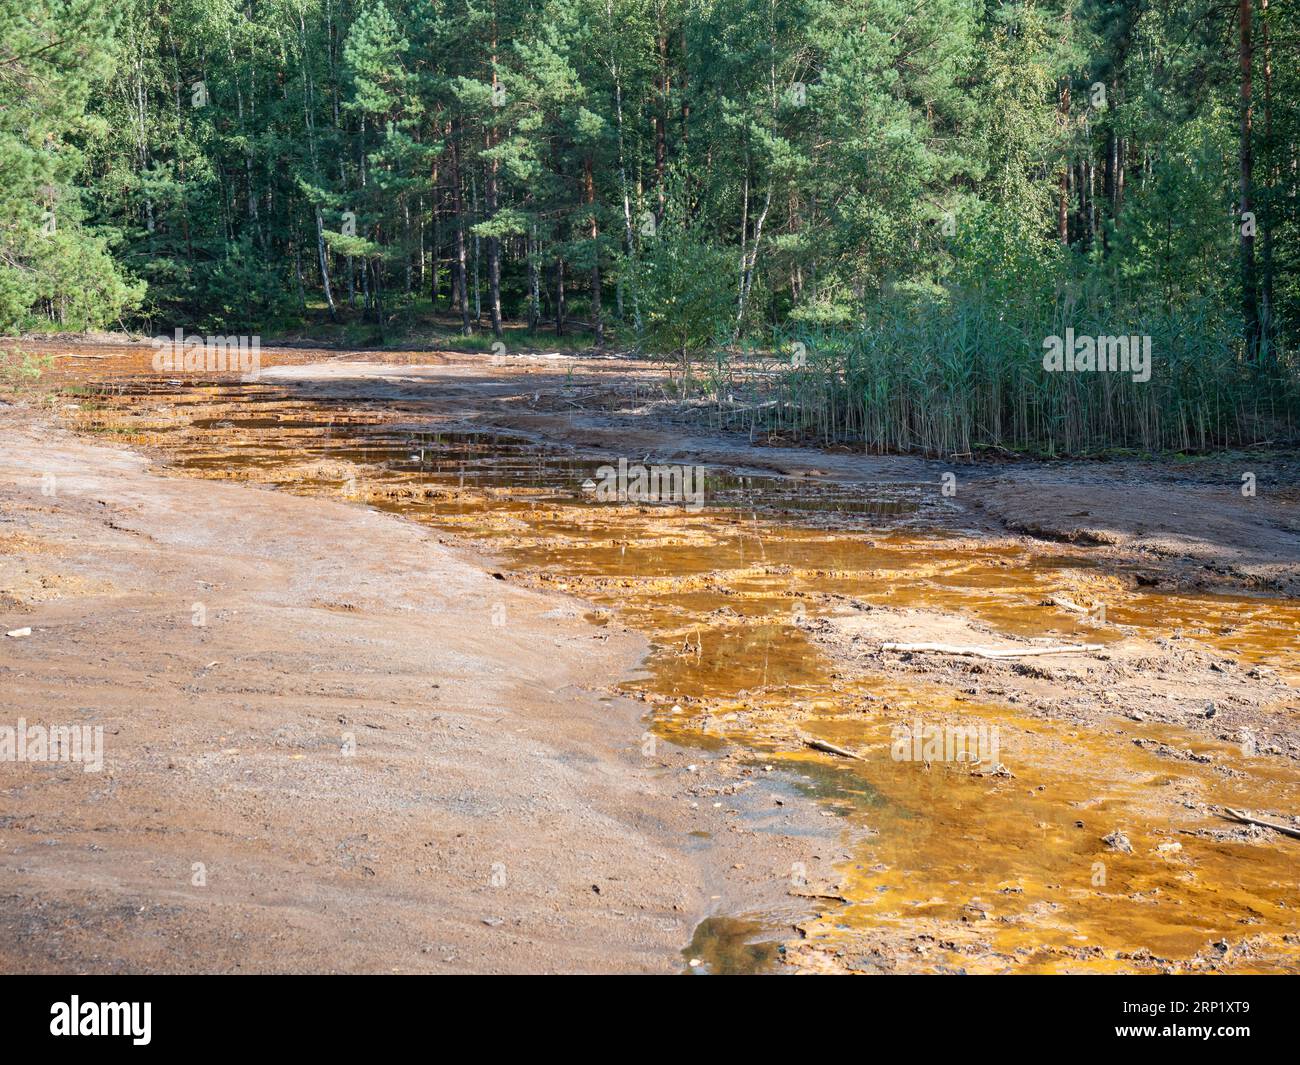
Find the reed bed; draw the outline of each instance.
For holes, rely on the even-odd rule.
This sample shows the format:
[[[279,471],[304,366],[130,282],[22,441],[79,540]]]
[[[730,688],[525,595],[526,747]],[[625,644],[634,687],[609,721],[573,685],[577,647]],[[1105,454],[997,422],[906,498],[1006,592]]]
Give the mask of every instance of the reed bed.
[[[1199,452],[1223,447],[1295,443],[1300,419],[1300,378],[1294,358],[1275,352],[1265,366],[1244,362],[1234,324],[1207,311],[1118,313],[1100,301],[1057,295],[1044,300],[990,300],[978,294],[941,300],[880,303],[854,329],[788,328],[773,335],[773,355],[761,369],[743,372],[745,403],[718,408],[722,424],[828,444],[851,444],[873,452],[914,452],[952,457],[992,448],[1058,457],[1123,450]],[[1068,327],[1081,336],[1151,336],[1151,380],[1141,382],[1122,372],[1048,372],[1043,368],[1044,338],[1064,335]],[[738,379],[719,363],[713,371],[714,387],[739,393]]]

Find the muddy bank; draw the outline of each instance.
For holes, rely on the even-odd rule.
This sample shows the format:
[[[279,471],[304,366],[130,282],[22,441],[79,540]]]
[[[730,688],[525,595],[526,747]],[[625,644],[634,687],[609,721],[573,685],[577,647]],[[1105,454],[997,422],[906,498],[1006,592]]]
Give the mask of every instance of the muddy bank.
[[[967,528],[1089,547],[1091,556],[1134,568],[1147,583],[1187,589],[1252,589],[1300,594],[1300,457],[1290,452],[1262,451],[1157,461],[1132,459],[1103,462],[1036,462],[995,457],[938,459],[792,447],[757,434],[718,431],[710,426],[725,404],[679,401],[669,394],[664,373],[642,363],[616,359],[448,356],[451,365],[399,367],[356,354],[345,362],[271,367],[263,375],[267,381],[292,381],[315,397],[382,396],[390,400],[427,400],[443,405],[472,389],[475,425],[519,432],[591,452],[629,455],[655,462],[709,463],[747,471],[854,484],[924,484],[964,509]]]
[[[1083,471],[1052,500],[1058,515],[1083,502],[1097,515],[1115,514],[1107,536],[1065,536],[1075,567],[1044,563],[968,580],[986,593],[941,586],[930,595],[862,593],[825,602],[823,614],[802,619],[800,625],[827,660],[836,686],[861,693],[853,728],[840,717],[807,723],[869,763],[872,782],[886,795],[926,800],[933,819],[909,851],[882,845],[877,854],[929,867],[931,885],[950,873],[949,887],[922,899],[901,893],[888,861],[858,865],[844,881],[845,907],[802,927],[807,940],[791,949],[790,961],[810,971],[899,972],[1294,972],[1300,940],[1293,867],[1297,843],[1281,833],[1238,821],[1232,810],[1300,831],[1300,673],[1295,635],[1300,609],[1293,598],[1226,592],[1225,588],[1289,587],[1295,564],[1288,537],[1261,517],[1233,514],[1238,502],[1210,484],[1161,483],[1107,509],[1121,489],[1103,487]],[[1177,526],[1190,515],[1152,502],[1161,496],[1207,500],[1202,526]],[[1267,576],[1226,559],[1268,559]],[[1028,486],[1016,494],[1027,509],[1040,497]],[[1192,534],[1205,524],[1215,529],[1213,543]],[[1279,553],[1250,553],[1272,537]],[[1035,522],[1053,520],[1050,506],[1036,510]]]
[[[1300,605],[1250,588],[1240,575],[1212,574],[1186,552],[1159,556],[1131,543],[1011,531],[991,510],[969,505],[1009,483],[1128,484],[1108,466],[988,462],[954,467],[956,495],[943,493],[945,463],[776,448],[710,429],[700,410],[672,401],[653,369],[603,360],[551,360],[367,353],[364,363],[294,351],[252,382],[157,378],[127,360],[80,361],[63,397],[65,418],[85,432],[142,446],[177,476],[254,481],[402,515],[453,541],[489,549],[509,583],[587,600],[596,625],[629,625],[650,642],[645,672],[618,685],[642,703],[646,732],[692,749],[697,772],[675,796],[703,811],[737,810],[735,828],[754,826],[763,802],[803,811],[810,798],[836,831],[834,876],[802,875],[784,893],[817,897],[825,917],[795,919],[803,941],[787,943],[786,959],[809,971],[1292,971],[1300,954],[1292,854],[1275,833],[1223,821],[1221,807],[1252,808],[1287,821],[1300,806],[1289,726],[1300,669],[1294,638]],[[595,504],[579,487],[603,460],[710,462],[703,508]],[[883,651],[893,631],[1002,645],[1061,641],[1099,643],[1103,649],[1078,661],[973,662]],[[891,757],[893,728],[916,722],[1001,729],[1004,743],[996,765]],[[789,917],[697,928],[691,949],[742,959],[766,954],[744,936],[788,936]],[[1168,465],[1140,478],[1175,496],[1194,483],[1213,491],[1222,471]],[[717,834],[705,825],[691,843],[716,854]],[[1058,507],[1066,518],[1088,508],[1062,493]],[[793,781],[800,794],[775,795],[774,779]],[[1286,495],[1261,475],[1271,506]]]
[[[517,587],[414,525],[367,508],[238,485],[156,476],[136,452],[77,439],[24,409],[0,406],[0,631],[32,631],[0,640],[2,721],[103,727],[104,770],[37,762],[0,764],[0,967],[9,972],[220,971],[678,971],[698,920],[709,914],[767,908],[792,920],[812,906],[788,895],[789,867],[839,858],[812,812],[773,801],[789,787],[753,766],[643,738],[642,706],[612,692],[644,653],[644,641],[616,622],[593,629],[576,599]]]
[[[893,484],[922,486],[957,507],[963,529],[983,535],[1086,548],[1089,557],[1127,570],[1129,582],[1176,589],[1300,593],[1300,454],[1273,449],[1160,459],[1118,458],[1112,461],[1034,461],[999,455],[932,457],[862,454],[847,448],[811,449],[759,432],[723,431],[734,422],[734,396],[679,398],[664,368],[626,357],[517,352],[501,355],[447,352],[332,351],[304,348],[265,349],[258,381],[290,387],[305,401],[432,410],[462,426],[521,434],[597,457],[621,456],[656,462],[706,463],[745,472],[866,486]],[[24,347],[94,361],[106,373],[147,371],[149,344],[111,344],[31,339]]]
[[[1212,739],[1243,746],[1253,755],[1300,761],[1300,694],[1270,666],[1253,665],[1181,631],[1153,638],[1138,628],[1111,623],[1065,639],[1047,632],[1033,639],[1006,634],[966,616],[923,610],[866,606],[848,615],[808,620],[806,628],[843,671],[861,675],[917,678],[958,693],[957,699],[1001,701],[1029,714],[1123,735],[1123,723],[1148,722],[1176,726],[1187,738]],[[1162,745],[1160,752],[1173,759],[1193,757]]]
[[[1061,466],[1030,466],[1020,471],[1003,473],[976,485],[973,502],[1012,529],[1035,537],[1097,547],[1096,555],[1146,566],[1146,577],[1184,587],[1260,589],[1300,595],[1300,464],[1292,455],[1228,454],[1173,463],[1125,462],[1077,467],[1066,473]]]
[[[940,796],[961,808],[984,807],[987,816],[950,823],[941,840],[921,839],[917,851],[938,844],[960,854],[974,841],[999,874],[971,892],[968,860],[952,862],[954,894],[913,909],[871,899],[871,886],[887,891],[886,867],[859,870],[844,889],[850,905],[804,927],[809,939],[792,950],[791,961],[813,971],[910,971],[1293,972],[1300,943],[1294,883],[1295,839],[1232,817],[1233,809],[1300,831],[1299,697],[1275,672],[1181,632],[1151,639],[1140,626],[1097,626],[1081,638],[1051,631],[1030,639],[939,610],[895,609],[859,604],[834,617],[808,619],[805,628],[834,666],[839,683],[862,683],[873,693],[853,755],[872,761],[878,786],[891,792]],[[1077,651],[1036,655],[1032,651],[1067,646]]]

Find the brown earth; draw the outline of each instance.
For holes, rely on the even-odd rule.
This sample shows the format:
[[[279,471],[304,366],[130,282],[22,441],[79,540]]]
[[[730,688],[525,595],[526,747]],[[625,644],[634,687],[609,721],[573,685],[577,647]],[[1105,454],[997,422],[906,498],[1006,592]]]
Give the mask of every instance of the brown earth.
[[[1035,537],[1101,547],[1105,557],[1130,560],[1173,573],[1183,585],[1220,588],[1247,587],[1300,594],[1300,499],[1300,467],[1290,456],[1224,455],[1176,465],[1145,462],[1121,463],[1103,472],[1085,467],[1064,471],[1051,465],[998,476],[976,486],[974,501],[1009,528]]]
[[[838,856],[806,809],[773,806],[773,782],[738,791],[753,769],[661,742],[644,754],[639,704],[605,694],[644,652],[643,641],[617,624],[591,629],[578,602],[499,581],[478,559],[440,544],[413,524],[363,508],[239,485],[159,477],[137,453],[83,442],[17,406],[0,407],[0,631],[31,627],[31,636],[0,638],[0,721],[103,726],[105,768],[96,774],[72,764],[0,764],[0,969],[7,972],[226,971],[678,971],[694,926],[707,915],[766,906],[804,914],[810,904],[787,896],[788,868]]]
[[[946,538],[830,536],[837,561],[638,574],[538,569],[502,582],[483,573],[497,565],[367,509],[232,485],[153,477],[129,451],[89,448],[113,457],[88,496],[40,498],[39,477],[67,447],[72,470],[89,463],[82,442],[17,419],[31,453],[7,456],[0,625],[33,625],[34,636],[0,644],[0,666],[29,687],[0,703],[10,718],[27,706],[84,705],[118,728],[133,807],[98,813],[104,780],[73,772],[2,825],[21,834],[23,887],[4,906],[63,953],[20,955],[19,967],[270,968],[673,969],[700,916],[767,910],[801,929],[786,958],[804,971],[1060,971],[1274,971],[1294,966],[1296,909],[1282,836],[1222,820],[1225,802],[1294,821],[1300,739],[1294,628],[1300,561],[1295,456],[1269,451],[1191,460],[1082,463],[936,459],[823,452],[717,430],[707,403],[676,400],[656,369],[617,359],[279,352],[259,378],[320,409],[432,415],[442,424],[517,433],[590,459],[701,463],[871,491],[894,485],[937,503]],[[707,598],[710,654],[729,633],[770,625],[769,606],[746,612],[744,602],[792,594],[810,607],[785,665],[812,690],[795,702],[732,682],[716,715],[729,742],[641,757],[639,709],[612,693],[645,647],[618,624],[591,631],[581,604],[548,588],[608,599]],[[916,821],[870,806],[830,842],[815,803],[778,791],[783,773],[758,773],[747,741],[797,767],[817,762],[854,795],[858,763],[806,750],[809,736],[871,756],[860,772],[902,811],[926,808],[934,838],[900,845]],[[931,719],[1000,721],[1015,741],[1007,775],[890,763],[887,730],[920,709]],[[579,524],[608,549],[718,552],[725,539],[667,514]],[[1007,647],[1096,640],[1087,654],[999,660],[883,650],[886,641]],[[242,869],[221,909],[187,880],[202,847]],[[804,861],[847,913],[801,918],[787,870]],[[66,842],[129,823],[134,852],[81,855]],[[470,514],[525,557],[537,544],[523,521]],[[1099,854],[1125,873],[1125,890],[1088,891],[1086,871]],[[698,615],[667,617],[670,637],[699,653]],[[871,908],[879,892],[923,892],[881,921]],[[875,860],[849,838],[866,821],[885,827]],[[10,664],[9,656],[67,633],[85,641]],[[292,914],[271,958],[247,938],[266,934],[276,915]],[[1104,837],[1127,830],[1137,855],[1112,855]],[[204,544],[181,560],[139,544]],[[129,907],[166,907],[158,922],[127,922]],[[407,490],[376,479],[363,494],[373,502]],[[173,416],[162,397],[141,423],[164,427]],[[231,537],[249,513],[265,523],[256,537]],[[1199,920],[1186,930],[1166,920],[1183,904]],[[376,743],[385,774],[358,774]],[[57,931],[117,914],[95,934]],[[296,471],[306,480],[347,476],[316,465]],[[338,757],[344,729],[357,736],[357,755]],[[682,704],[713,714],[708,688]],[[206,603],[209,625],[191,627],[191,605]],[[988,881],[1038,853],[1019,878]],[[495,862],[506,866],[507,889],[490,887]],[[421,837],[421,809],[445,831]],[[365,797],[365,817],[348,813],[353,795]],[[491,625],[495,605],[506,606],[507,627]],[[97,865],[113,880],[92,895]],[[56,884],[48,918],[41,879]],[[298,696],[303,676],[328,684]],[[224,962],[200,960],[225,941]],[[586,855],[572,869],[552,855]],[[79,662],[71,682],[53,670]],[[1152,605],[1151,589],[1178,593]],[[91,562],[74,548],[99,544]]]
[[[806,627],[842,669],[864,674],[919,677],[974,699],[998,700],[1023,708],[1029,714],[1100,729],[1114,719],[1174,725],[1190,735],[1249,745],[1257,753],[1300,760],[1300,695],[1270,667],[1240,662],[1236,657],[1182,634],[1151,639],[1129,627],[1113,625],[1104,630],[1108,642],[1092,644],[1086,632],[1081,640],[1024,639],[1002,633],[971,618],[932,611],[864,606],[861,613],[807,620]],[[1088,648],[1072,652],[989,658],[980,652],[1012,653],[1064,647]],[[945,646],[955,651],[893,649],[898,644]]]

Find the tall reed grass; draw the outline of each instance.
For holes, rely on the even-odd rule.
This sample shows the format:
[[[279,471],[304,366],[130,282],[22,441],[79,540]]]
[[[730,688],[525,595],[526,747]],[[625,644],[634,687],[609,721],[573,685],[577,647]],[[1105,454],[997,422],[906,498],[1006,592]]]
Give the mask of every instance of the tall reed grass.
[[[1120,449],[1191,451],[1294,441],[1300,421],[1300,380],[1294,358],[1275,354],[1267,370],[1243,361],[1233,323],[1214,312],[1155,310],[1121,313],[1097,299],[1063,294],[994,300],[977,291],[941,299],[881,301],[855,329],[792,328],[774,335],[775,360],[748,380],[753,401],[723,419],[735,425],[829,443],[853,444],[870,451],[962,455],[989,448],[1050,455],[1080,455]],[[1121,372],[1049,372],[1043,369],[1043,340],[1070,327],[1079,335],[1149,335],[1152,339],[1151,379],[1142,383]],[[806,362],[795,366],[789,355],[802,343]]]

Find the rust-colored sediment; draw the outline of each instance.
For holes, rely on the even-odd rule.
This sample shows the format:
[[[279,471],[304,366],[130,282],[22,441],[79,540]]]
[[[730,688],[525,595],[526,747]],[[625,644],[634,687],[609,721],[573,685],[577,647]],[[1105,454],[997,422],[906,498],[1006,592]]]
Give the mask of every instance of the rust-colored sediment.
[[[1282,686],[1245,699],[1272,721],[1296,721],[1300,606],[1292,600],[1244,594],[1157,591],[1077,547],[981,534],[930,484],[893,485],[876,490],[714,474],[704,509],[594,504],[580,488],[599,461],[515,438],[467,431],[464,413],[406,399],[399,405],[314,397],[285,382],[192,384],[155,378],[137,355],[111,366],[81,361],[64,372],[106,385],[66,414],[82,429],[153,447],[186,476],[244,478],[360,500],[484,545],[525,581],[577,594],[596,605],[595,623],[614,615],[648,635],[654,648],[644,673],[623,685],[645,701],[657,732],[680,743],[738,744],[760,763],[794,771],[827,813],[842,817],[849,850],[840,885],[810,885],[831,904],[788,948],[787,960],[806,969],[1017,971],[1295,971],[1300,965],[1299,842],[1222,820],[1219,807],[1300,812],[1300,773],[1285,739],[1270,753],[1244,748],[1235,735],[1173,724],[1159,715],[1111,716],[1100,697],[1092,709],[1058,716],[1050,690],[1038,702],[969,694],[958,683],[845,659],[815,636],[818,620],[875,607],[968,617],[996,635],[1114,644],[1177,638],[1241,671],[1261,666]],[[997,727],[999,765],[895,760],[890,749],[896,726],[917,721]],[[1061,595],[1106,606],[1105,625],[1050,602]],[[811,750],[805,740],[816,737],[861,754],[857,761]],[[1155,670],[1148,683],[1153,706],[1173,697]],[[1120,829],[1131,851],[1102,842]]]

